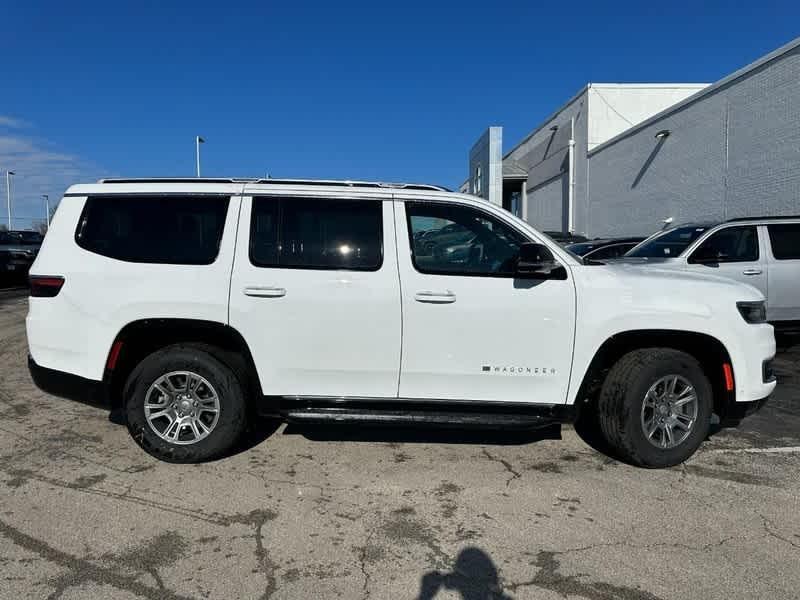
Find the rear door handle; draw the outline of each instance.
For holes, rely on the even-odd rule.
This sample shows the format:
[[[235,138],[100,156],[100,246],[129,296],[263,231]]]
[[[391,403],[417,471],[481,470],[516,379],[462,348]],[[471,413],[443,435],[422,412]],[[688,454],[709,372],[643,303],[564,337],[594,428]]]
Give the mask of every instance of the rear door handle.
[[[274,298],[286,296],[286,289],[278,287],[249,286],[244,288],[244,294],[248,296]]]
[[[743,272],[744,275],[749,275],[749,276],[762,274],[762,269],[754,268],[748,268],[750,269],[745,269]]]
[[[426,303],[437,303],[439,304],[452,303],[456,301],[456,295],[452,292],[448,290],[440,292],[425,290],[416,293],[414,297],[416,301]]]

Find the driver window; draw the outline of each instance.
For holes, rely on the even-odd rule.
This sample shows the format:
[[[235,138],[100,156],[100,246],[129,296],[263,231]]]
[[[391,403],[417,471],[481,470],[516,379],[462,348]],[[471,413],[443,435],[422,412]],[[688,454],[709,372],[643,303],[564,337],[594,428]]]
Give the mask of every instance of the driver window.
[[[757,261],[759,257],[757,229],[753,225],[743,227],[732,227],[726,228],[712,235],[698,247],[692,255],[688,262],[716,262],[720,263],[731,262],[742,262]]]
[[[460,275],[509,277],[514,276],[520,245],[528,241],[519,233],[495,218],[479,210],[464,206],[413,202],[405,202],[413,263],[416,269],[422,273]]]

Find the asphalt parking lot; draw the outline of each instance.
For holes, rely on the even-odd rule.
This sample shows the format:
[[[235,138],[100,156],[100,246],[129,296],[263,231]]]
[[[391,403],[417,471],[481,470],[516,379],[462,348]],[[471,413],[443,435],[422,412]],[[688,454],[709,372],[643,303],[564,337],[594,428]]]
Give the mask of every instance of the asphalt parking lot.
[[[48,396],[35,388],[26,369],[25,297],[5,289],[0,298],[0,598],[342,598],[401,599],[567,598],[640,600],[700,598],[797,598],[800,593],[800,346],[780,353],[776,367],[781,385],[768,406],[738,429],[715,434],[688,464],[666,471],[646,471],[618,463],[593,450],[569,427],[555,434],[463,433],[442,431],[275,428],[264,422],[245,450],[223,460],[195,466],[167,465],[150,458],[132,443],[125,428],[111,422],[105,410]]]

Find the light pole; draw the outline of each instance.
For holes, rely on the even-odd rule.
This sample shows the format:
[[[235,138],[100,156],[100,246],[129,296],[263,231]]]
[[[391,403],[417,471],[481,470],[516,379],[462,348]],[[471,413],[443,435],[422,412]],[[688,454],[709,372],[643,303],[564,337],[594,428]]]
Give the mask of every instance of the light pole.
[[[45,202],[46,214],[46,220],[48,229],[49,229],[50,223],[49,197],[49,195],[43,193],[42,198],[43,198]]]
[[[8,230],[10,231],[14,228],[12,227],[11,196],[11,176],[16,174],[13,171],[7,170],[6,176],[7,190],[7,203],[8,225]]]
[[[199,134],[196,138],[196,175],[198,178],[201,176],[200,161],[200,145],[206,142]]]

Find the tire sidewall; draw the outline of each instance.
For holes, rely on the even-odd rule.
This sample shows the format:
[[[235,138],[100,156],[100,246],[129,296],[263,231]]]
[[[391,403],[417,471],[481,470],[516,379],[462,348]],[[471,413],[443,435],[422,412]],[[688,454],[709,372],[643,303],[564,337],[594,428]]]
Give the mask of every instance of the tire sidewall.
[[[711,385],[699,364],[688,358],[675,357],[654,362],[644,367],[630,383],[627,388],[625,402],[628,412],[625,416],[625,427],[629,436],[629,441],[644,466],[653,467],[664,467],[677,465],[691,457],[708,435],[713,407],[713,393]],[[694,388],[698,399],[698,414],[690,435],[678,447],[667,449],[658,448],[648,440],[641,424],[641,412],[645,396],[653,384],[659,379],[668,375],[679,375],[687,379]]]
[[[245,404],[241,386],[231,370],[207,352],[189,347],[184,347],[166,348],[150,355],[143,360],[130,375],[124,391],[125,408],[129,432],[137,443],[147,452],[163,461],[182,463],[209,460],[222,454],[236,442],[244,428],[246,415]],[[198,442],[186,445],[172,444],[162,439],[154,432],[145,418],[144,405],[146,395],[151,385],[166,373],[185,370],[193,372],[205,378],[214,388],[219,398],[220,412],[216,426],[208,436]]]

